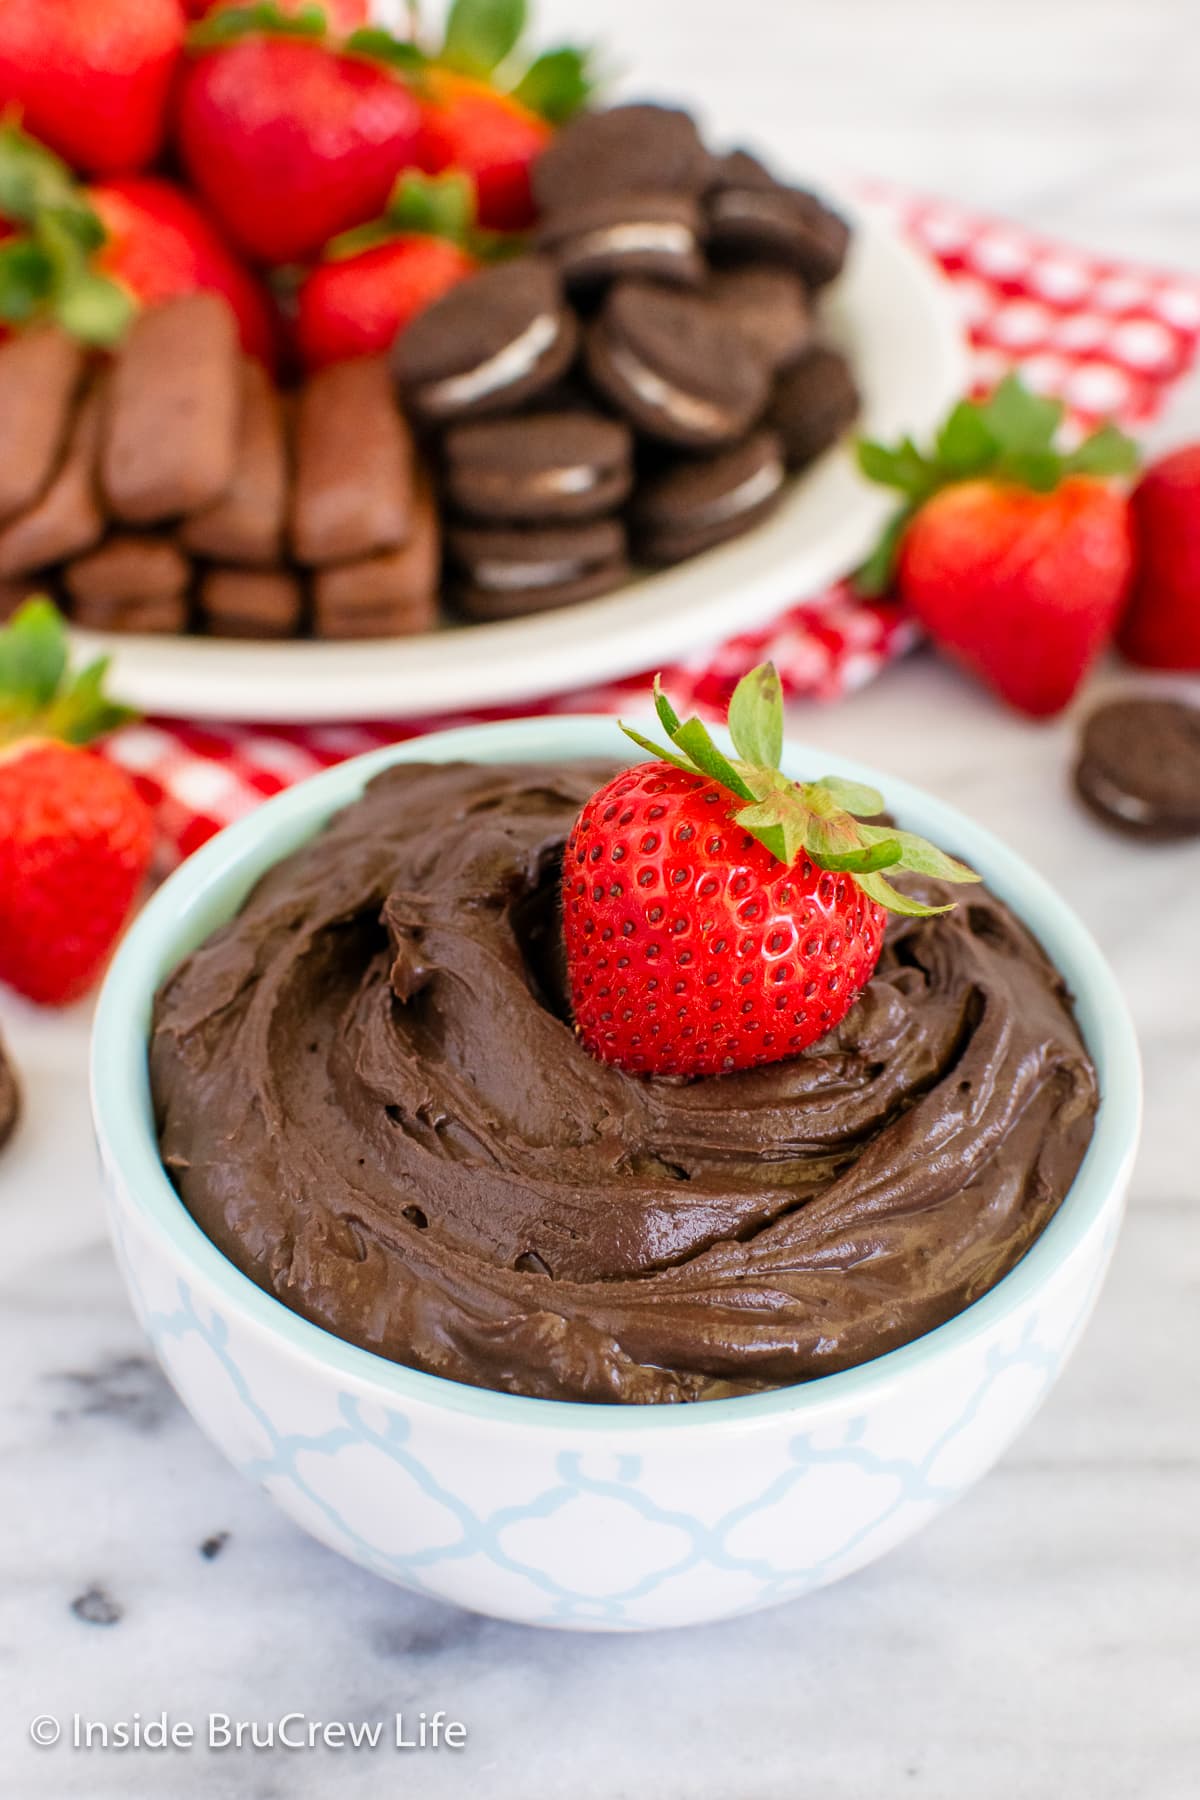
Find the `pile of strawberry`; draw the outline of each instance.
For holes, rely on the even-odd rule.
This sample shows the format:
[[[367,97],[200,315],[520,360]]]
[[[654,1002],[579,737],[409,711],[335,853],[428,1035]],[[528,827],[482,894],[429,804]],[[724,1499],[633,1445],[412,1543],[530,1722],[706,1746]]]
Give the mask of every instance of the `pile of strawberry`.
[[[1163,670],[1200,671],[1200,445],[1183,447],[1146,468],[1131,493],[1126,481],[1139,467],[1136,446],[1112,425],[1102,426],[1069,451],[1059,448],[1064,408],[1009,376],[987,400],[959,402],[927,450],[906,439],[892,447],[864,440],[859,446],[860,467],[868,477],[901,493],[903,503],[855,582],[864,595],[897,594],[944,652],[1018,710],[1036,719],[1052,716],[1068,705],[1101,653],[1112,644],[1135,665]]]
[[[526,0],[454,0],[440,46],[399,38],[369,23],[367,0],[281,0],[245,5],[233,0],[2,0],[0,27],[0,330],[50,316],[92,343],[112,343],[124,331],[131,307],[206,288],[224,294],[238,315],[245,348],[272,368],[308,367],[385,350],[409,319],[532,222],[529,167],[558,122],[584,103],[590,89],[586,54],[564,46],[531,59],[522,53]]]

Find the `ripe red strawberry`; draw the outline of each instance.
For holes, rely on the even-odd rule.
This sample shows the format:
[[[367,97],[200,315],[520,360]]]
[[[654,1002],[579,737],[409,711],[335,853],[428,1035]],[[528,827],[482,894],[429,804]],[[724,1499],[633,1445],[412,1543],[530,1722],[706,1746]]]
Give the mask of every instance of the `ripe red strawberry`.
[[[292,20],[268,6],[218,12],[195,28],[178,95],[177,137],[188,176],[229,238],[248,257],[271,266],[301,261],[316,254],[330,238],[381,213],[400,169],[414,164],[422,108],[400,73],[366,52],[384,34],[368,33],[340,48],[326,38],[321,21],[304,12]]]
[[[1053,447],[1063,409],[1055,402],[1037,397],[1009,377],[986,404],[961,403],[952,413],[929,456],[906,440],[894,450],[867,441],[859,445],[860,463],[869,477],[900,489],[907,501],[858,580],[864,592],[883,592],[891,583],[940,647],[1017,709],[1037,718],[1055,714],[1068,703],[1115,629],[1133,573],[1133,545],[1128,500],[1104,479],[1136,467],[1133,443],[1107,425],[1066,456]]]
[[[383,218],[338,237],[326,249],[326,259],[305,277],[296,294],[295,339],[304,363],[309,370],[358,356],[379,354],[387,351],[400,331],[435,299],[477,269],[478,263],[467,247],[472,234],[473,192],[465,177],[455,172],[431,179],[411,170],[401,177]]]
[[[726,759],[697,718],[681,723],[656,683],[656,708],[672,747],[665,752],[626,727],[634,742],[662,758],[620,773],[587,802],[569,837],[564,854],[563,909],[568,981],[577,1031],[590,1054],[629,1071],[662,1076],[714,1075],[793,1057],[841,1022],[871,976],[882,947],[887,908],[918,916],[939,911],[897,891],[878,871],[906,868],[951,881],[977,880],[971,871],[921,839],[890,826],[871,826],[853,815],[882,813],[883,798],[873,790],[835,778],[797,785],[781,773],[783,710],[778,675],[767,663],[741,681],[730,705],[730,732],[740,761]]]
[[[444,41],[422,72],[420,87],[426,105],[417,161],[430,174],[454,167],[468,176],[475,188],[478,223],[487,230],[524,230],[534,219],[529,167],[552,136],[552,128],[585,104],[592,87],[587,54],[571,47],[554,48],[532,60],[512,87],[498,87],[496,74],[521,63],[520,50],[526,15],[524,0],[454,0],[448,15]]]
[[[495,230],[521,230],[533,223],[534,209],[530,180],[530,166],[553,135],[550,124],[513,96],[496,90],[484,81],[434,68],[425,83],[428,95],[416,158],[423,169],[433,174],[452,168],[463,170],[474,183],[479,224]]]
[[[1131,661],[1151,668],[1200,671],[1200,444],[1192,444],[1161,459],[1147,469],[1131,500],[1138,562],[1132,594],[1118,631],[1118,649]]]
[[[127,775],[81,745],[131,716],[102,697],[103,664],[95,664],[66,683],[66,635],[60,618],[47,600],[29,602],[0,635],[0,770],[0,978],[34,1001],[60,1005],[80,997],[95,982],[128,916],[147,873],[154,838],[150,814]]]
[[[16,109],[30,132],[47,143],[75,167],[91,174],[114,174],[142,169],[155,159],[163,143],[169,91],[183,44],[184,21],[178,0],[4,0],[0,8],[0,110]]]
[[[243,347],[273,370],[278,353],[276,316],[268,293],[228,246],[213,223],[187,193],[162,177],[127,177],[92,186],[87,195],[108,236],[94,264],[143,305],[198,291],[214,291],[226,297],[238,319]]]

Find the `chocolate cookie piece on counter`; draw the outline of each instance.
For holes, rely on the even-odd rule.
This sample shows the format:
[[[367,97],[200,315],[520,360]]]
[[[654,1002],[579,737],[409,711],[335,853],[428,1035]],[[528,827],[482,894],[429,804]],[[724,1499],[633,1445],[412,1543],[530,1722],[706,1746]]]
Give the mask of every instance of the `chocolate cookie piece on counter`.
[[[851,233],[845,221],[814,194],[779,182],[757,159],[744,151],[736,151],[716,162],[714,178],[706,199],[708,242],[713,256],[781,262],[794,269],[813,290],[825,286],[842,271]]]
[[[479,621],[504,620],[572,604],[600,595],[619,585],[629,575],[624,528],[617,520],[601,520],[582,524],[549,526],[540,528],[456,526],[447,531],[449,558],[460,577],[451,590],[456,604],[467,617]]]
[[[713,271],[706,291],[711,301],[736,325],[774,373],[796,362],[809,346],[812,333],[812,320],[807,288],[801,279],[789,270],[768,265],[749,265]]]
[[[177,545],[167,537],[117,533],[93,551],[69,564],[62,577],[71,601],[71,616],[78,625],[90,629],[119,632],[176,633],[185,631],[188,621],[187,593],[192,567]]]
[[[816,345],[778,379],[765,421],[781,435],[790,468],[802,468],[838,441],[854,421],[860,409],[860,397],[848,363],[837,350]]]
[[[641,482],[631,512],[631,527],[636,551],[650,562],[665,564],[677,562],[743,533],[764,518],[782,496],[786,473],[782,444],[775,432],[761,429],[744,442],[708,458],[683,458]]]
[[[594,384],[638,430],[656,439],[699,450],[719,447],[740,439],[762,414],[769,396],[769,372],[763,360],[729,318],[703,296],[672,291],[642,283],[627,282],[611,289],[602,312],[587,332],[586,362]]]
[[[2,1149],[14,1132],[20,1113],[20,1093],[15,1073],[8,1057],[2,1040],[0,1040],[0,1149]]]
[[[282,559],[288,496],[288,452],[281,399],[266,371],[256,359],[242,357],[239,374],[239,416],[236,460],[229,485],[213,504],[184,520],[179,539],[189,552],[216,561],[252,568],[276,566]]]
[[[655,192],[699,196],[711,178],[712,160],[690,115],[681,110],[638,102],[579,115],[559,131],[533,165],[532,184],[539,209],[546,213],[614,195]]]
[[[397,550],[317,571],[313,581],[314,632],[318,637],[330,639],[364,639],[408,636],[434,629],[437,622],[441,556],[441,532],[439,516],[429,479],[419,471],[416,485],[412,532],[407,543]]]
[[[1128,835],[1160,842],[1200,835],[1200,708],[1178,699],[1132,696],[1102,704],[1084,723],[1074,777],[1076,789],[1084,804],[1103,822]]]
[[[565,206],[544,217],[536,236],[537,247],[553,258],[569,288],[589,288],[622,277],[651,279],[692,288],[699,286],[707,273],[701,246],[702,217],[698,203],[692,196],[669,193],[609,195]]]
[[[45,489],[58,463],[69,428],[76,395],[85,371],[85,354],[79,343],[55,326],[39,326],[12,336],[0,346],[0,521],[6,521],[30,507]]]
[[[97,492],[96,471],[103,403],[102,388],[97,385],[84,395],[72,423],[62,458],[47,487],[27,510],[0,527],[0,577],[18,576],[79,556],[99,542],[107,525]]]
[[[560,276],[549,258],[532,255],[490,267],[458,284],[417,317],[399,337],[393,354],[396,378],[408,408],[427,424],[441,424],[513,408],[554,385],[574,360],[578,337],[576,320],[565,304]]]
[[[236,462],[240,400],[239,356],[236,321],[228,303],[213,293],[195,293],[145,309],[134,321],[116,358],[109,385],[101,453],[102,488],[113,513],[123,523],[145,525],[171,520],[211,504],[230,485]]]
[[[409,427],[397,409],[386,359],[365,358],[328,366],[312,376],[300,395],[295,421],[295,474],[291,500],[290,535],[293,552],[301,564],[319,566],[355,559],[399,547],[407,540],[413,525],[414,451]]]
[[[595,517],[623,503],[632,486],[632,435],[624,423],[581,408],[463,424],[446,433],[443,443],[445,490],[456,507],[473,517],[488,520],[545,522]]]
[[[301,579],[290,570],[215,567],[205,570],[198,585],[197,599],[199,618],[212,636],[252,639],[283,639],[297,636],[304,621],[304,594]]]

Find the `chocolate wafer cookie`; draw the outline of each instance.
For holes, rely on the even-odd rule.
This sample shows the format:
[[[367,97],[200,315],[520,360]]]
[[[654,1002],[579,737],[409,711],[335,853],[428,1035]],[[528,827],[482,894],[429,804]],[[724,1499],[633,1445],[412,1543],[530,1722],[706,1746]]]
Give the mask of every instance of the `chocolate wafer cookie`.
[[[191,572],[189,561],[170,538],[149,535],[117,534],[97,549],[67,566],[63,581],[72,602],[71,615],[80,626],[103,631],[170,633],[182,632],[188,623],[187,594]]]
[[[96,470],[104,401],[102,387],[96,384],[83,398],[75,415],[61,460],[49,483],[30,508],[0,528],[0,577],[18,576],[80,555],[100,541],[107,525],[97,491]]]
[[[1104,822],[1125,834],[1149,840],[1166,841],[1200,835],[1200,707],[1175,699],[1135,696],[1104,703],[1085,722],[1074,777],[1076,790],[1087,807]]]
[[[180,533],[181,543],[193,554],[234,565],[268,569],[282,560],[288,496],[288,453],[281,399],[266,371],[256,359],[242,358],[239,373],[240,402],[236,460],[230,484],[213,504],[185,520]]]
[[[304,592],[300,577],[286,569],[251,569],[215,567],[206,570],[198,583],[197,606],[200,620],[212,635],[251,639],[292,638],[300,632],[304,616]]]
[[[376,638],[411,635],[433,629],[436,624],[441,560],[440,519],[427,473],[419,468],[416,476],[412,531],[406,544],[397,550],[317,571],[313,580],[313,616],[315,636],[331,639]]]
[[[145,525],[171,520],[211,504],[228,486],[235,470],[240,394],[237,325],[228,303],[212,293],[196,293],[146,309],[136,318],[117,357],[110,382],[101,456],[102,487],[115,517],[128,524]]]
[[[383,358],[366,358],[329,366],[311,377],[299,398],[295,430],[295,477],[291,501],[290,534],[293,552],[301,564],[319,566],[355,559],[403,545],[413,525],[413,446],[409,429],[396,407],[388,366]]]
[[[40,326],[14,335],[0,346],[0,521],[7,521],[31,506],[50,482],[67,437],[75,398],[85,370],[85,356],[80,344],[56,327]]]
[[[15,1074],[2,1041],[0,1041],[0,1149],[5,1145],[14,1132],[20,1113],[20,1093]]]

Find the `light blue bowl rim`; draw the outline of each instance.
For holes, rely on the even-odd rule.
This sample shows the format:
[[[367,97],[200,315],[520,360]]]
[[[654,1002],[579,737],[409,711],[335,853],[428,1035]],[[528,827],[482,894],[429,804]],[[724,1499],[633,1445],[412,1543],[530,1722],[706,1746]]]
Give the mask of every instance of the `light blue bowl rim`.
[[[237,908],[257,878],[353,800],[373,776],[394,764],[417,760],[564,761],[590,757],[637,761],[612,718],[574,715],[454,728],[356,757],[291,788],[229,827],[183,864],[152,898],[123,940],[100,994],[92,1041],[92,1100],[102,1156],[119,1177],[141,1221],[172,1259],[202,1281],[241,1320],[326,1372],[373,1388],[385,1402],[416,1402],[505,1425],[623,1433],[652,1429],[691,1431],[779,1418],[806,1423],[831,1408],[863,1407],[898,1382],[989,1332],[1030,1301],[1082,1244],[1128,1179],[1141,1125],[1141,1072],[1133,1024],[1116,980],[1091,935],[1050,885],[994,835],[920,788],[814,746],[788,742],[784,765],[799,778],[832,772],[880,788],[899,818],[968,860],[1029,924],[1068,981],[1100,1080],[1101,1101],[1092,1142],[1071,1190],[1055,1217],[1019,1263],[980,1300],[919,1339],[857,1367],[768,1392],[686,1406],[629,1406],[534,1399],[469,1386],[397,1364],[343,1341],[298,1315],[248,1279],[203,1234],[183,1205],[160,1163],[153,1125],[146,1050],[153,995],[163,976]]]

